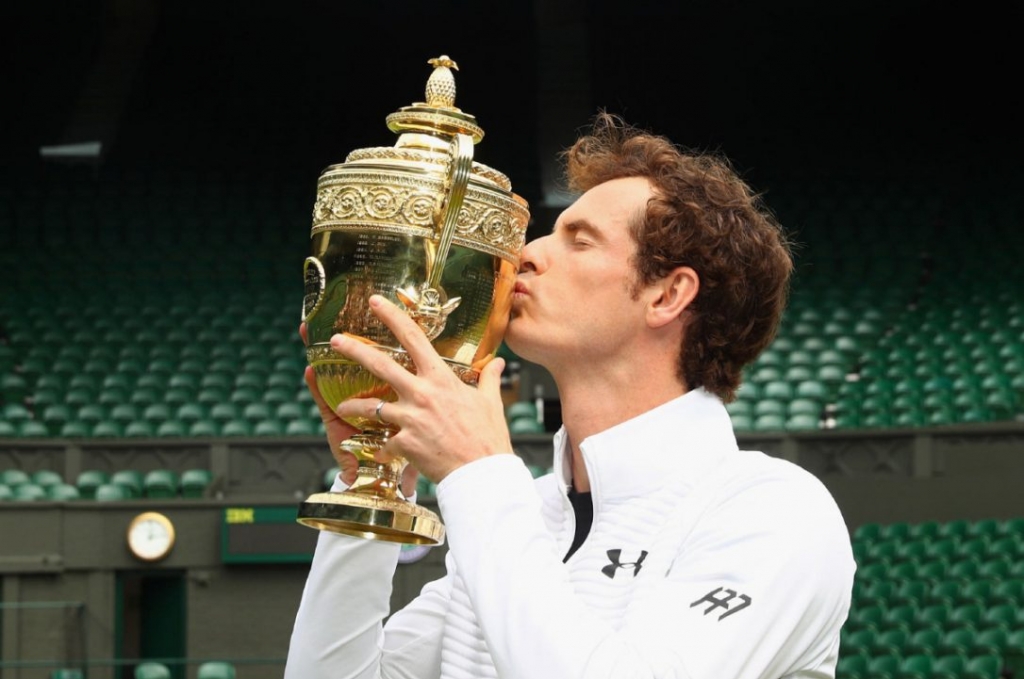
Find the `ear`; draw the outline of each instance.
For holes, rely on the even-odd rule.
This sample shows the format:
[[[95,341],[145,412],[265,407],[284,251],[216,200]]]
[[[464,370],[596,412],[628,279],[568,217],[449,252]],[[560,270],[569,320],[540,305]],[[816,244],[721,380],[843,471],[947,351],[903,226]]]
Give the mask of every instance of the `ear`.
[[[660,328],[680,318],[697,295],[700,283],[698,274],[690,267],[678,267],[649,288],[650,295],[646,313],[646,319],[649,326],[653,328]]]

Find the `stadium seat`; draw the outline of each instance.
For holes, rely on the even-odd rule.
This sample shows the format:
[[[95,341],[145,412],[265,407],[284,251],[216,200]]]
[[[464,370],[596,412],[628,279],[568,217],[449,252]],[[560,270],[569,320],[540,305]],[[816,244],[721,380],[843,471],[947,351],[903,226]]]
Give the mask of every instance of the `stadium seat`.
[[[875,636],[869,647],[871,655],[896,654],[902,656],[910,635],[909,626],[904,625],[886,629],[875,635]]]
[[[906,653],[915,654],[926,654],[935,655],[942,638],[943,633],[938,627],[923,627],[915,630],[911,635],[904,648]]]
[[[236,674],[235,666],[232,663],[219,661],[211,661],[200,664],[197,670],[197,679],[236,679]]]
[[[1000,679],[1000,675],[1002,667],[1002,659],[997,655],[991,655],[987,654],[978,656],[970,657],[967,661],[962,675],[962,679]]]
[[[98,487],[95,492],[93,499],[97,501],[120,501],[133,499],[130,491],[123,485],[112,483],[106,483]]]
[[[866,679],[869,674],[869,665],[868,656],[864,654],[855,653],[853,654],[841,654],[836,667],[836,675],[837,679]]]
[[[50,486],[46,488],[47,498],[56,501],[71,501],[80,499],[81,495],[77,487],[73,485],[61,482]]]
[[[143,496],[143,474],[136,470],[116,470],[110,477],[110,483],[124,487],[131,498],[139,498]]]
[[[152,499],[163,499],[174,498],[178,496],[178,486],[179,482],[178,475],[173,471],[166,469],[156,469],[148,472],[144,475],[142,484],[144,497]]]
[[[943,633],[942,639],[936,648],[936,653],[941,654],[950,654],[967,656],[970,652],[975,642],[976,633],[973,627],[967,626],[962,626],[949,629]]]
[[[109,482],[109,475],[103,471],[97,470],[83,470],[77,477],[75,484],[82,498],[89,499],[93,499],[99,486]]]
[[[51,671],[49,675],[49,679],[84,679],[85,677],[83,670],[76,668],[60,668]]]
[[[14,501],[41,501],[47,499],[47,493],[45,488],[37,484],[29,482],[18,485],[12,488],[12,494],[10,499]]]
[[[172,675],[170,669],[165,665],[158,662],[147,661],[138,664],[135,668],[134,673],[134,679],[171,679]]]
[[[967,661],[965,656],[960,654],[944,654],[936,657],[932,665],[931,674],[931,679],[962,679]]]
[[[212,473],[206,469],[195,468],[184,470],[181,475],[180,482],[181,495],[185,498],[202,498],[207,488],[212,480]]]

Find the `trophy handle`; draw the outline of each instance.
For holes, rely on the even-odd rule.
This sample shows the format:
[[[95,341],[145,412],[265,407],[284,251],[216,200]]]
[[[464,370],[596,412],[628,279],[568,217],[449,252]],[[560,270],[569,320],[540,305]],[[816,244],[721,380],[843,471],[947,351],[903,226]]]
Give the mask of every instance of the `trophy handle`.
[[[473,139],[469,135],[457,133],[452,140],[450,168],[446,181],[446,198],[433,240],[426,243],[426,266],[427,280],[417,286],[395,287],[395,295],[431,341],[439,336],[445,327],[448,315],[458,307],[461,297],[449,298],[440,284],[445,262],[453,240],[469,181],[472,175],[473,155]]]
[[[454,136],[451,147],[451,161],[449,173],[446,182],[448,186],[447,196],[440,221],[440,233],[434,234],[438,241],[437,249],[428,267],[427,288],[440,289],[440,281],[446,259],[454,236],[459,214],[461,210],[472,173],[474,146],[472,138],[468,135],[459,133]]]

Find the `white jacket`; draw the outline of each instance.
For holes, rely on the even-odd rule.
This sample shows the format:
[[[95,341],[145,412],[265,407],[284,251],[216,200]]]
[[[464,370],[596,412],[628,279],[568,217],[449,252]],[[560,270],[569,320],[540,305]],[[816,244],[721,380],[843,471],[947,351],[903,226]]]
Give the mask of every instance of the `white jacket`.
[[[420,596],[384,624],[399,547],[322,532],[296,620],[285,675],[286,679],[407,678],[480,679],[762,679],[834,677],[840,630],[848,614],[855,566],[847,528],[830,494],[816,478],[793,463],[738,449],[727,412],[718,398],[696,390],[581,443],[591,485],[595,516],[588,538],[567,564],[562,562],[574,535],[574,515],[566,494],[569,464],[563,431],[555,436],[555,473],[534,481],[522,461],[514,455],[489,456],[458,469],[438,484],[438,501],[448,534],[447,576],[425,586]]]

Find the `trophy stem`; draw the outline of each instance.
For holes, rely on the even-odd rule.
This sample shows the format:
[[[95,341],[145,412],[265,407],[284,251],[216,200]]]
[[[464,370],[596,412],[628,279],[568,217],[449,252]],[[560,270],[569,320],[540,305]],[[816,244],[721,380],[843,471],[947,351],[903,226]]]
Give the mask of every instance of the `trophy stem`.
[[[375,461],[372,454],[386,443],[388,432],[371,431],[356,435],[343,442],[340,447],[356,456],[359,461],[356,481],[344,492],[330,492],[313,494],[299,506],[298,522],[311,528],[374,540],[420,545],[436,545],[443,542],[444,529],[439,517],[428,509],[411,503],[401,494],[401,476],[408,462],[403,458],[397,458],[385,463]]]

